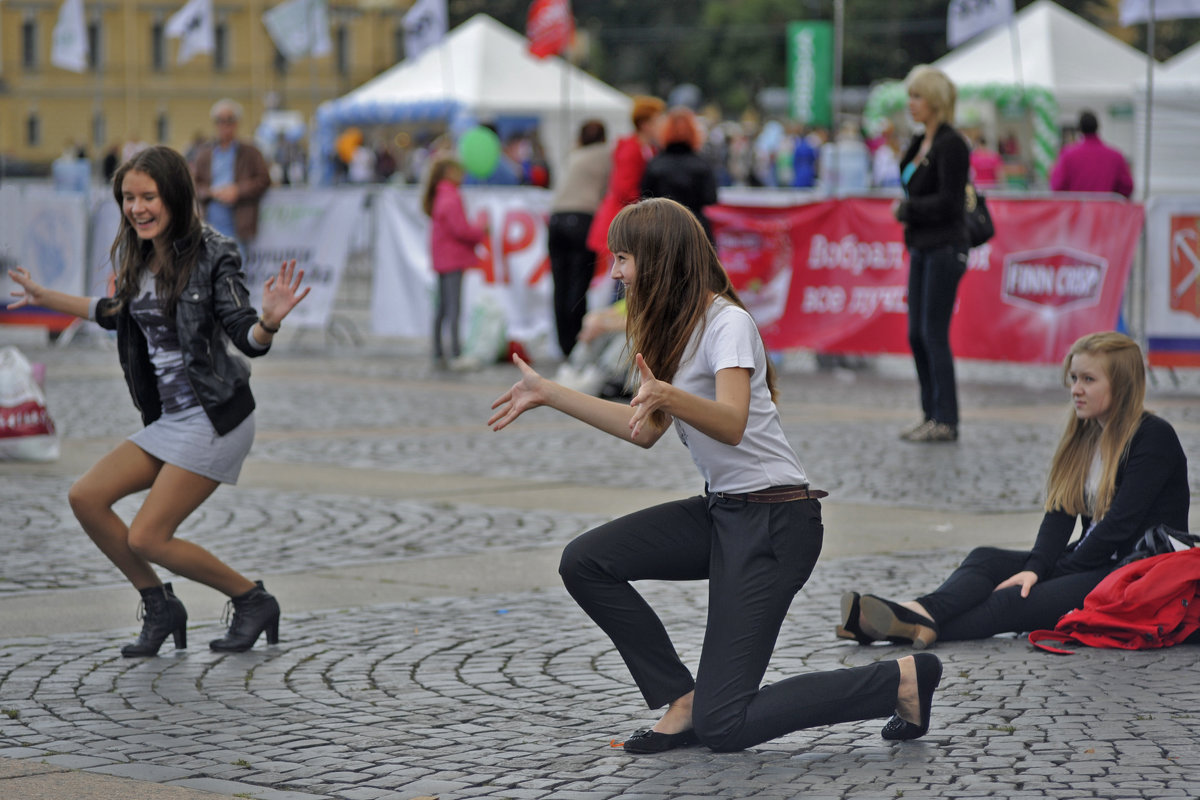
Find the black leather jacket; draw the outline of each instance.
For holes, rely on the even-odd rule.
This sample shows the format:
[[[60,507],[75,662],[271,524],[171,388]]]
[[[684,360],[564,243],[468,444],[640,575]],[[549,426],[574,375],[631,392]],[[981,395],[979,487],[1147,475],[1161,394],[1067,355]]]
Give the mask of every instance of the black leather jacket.
[[[175,317],[187,380],[218,434],[226,434],[247,418],[256,406],[249,387],[249,365],[228,347],[231,342],[245,355],[253,357],[265,354],[270,349],[254,350],[247,341],[249,330],[258,320],[258,312],[251,306],[236,242],[205,226],[202,232],[204,247],[176,308]],[[97,323],[108,330],[116,330],[120,362],[132,397],[146,425],[159,418],[162,410],[154,367],[149,358],[146,338],[126,305],[114,314],[115,299],[105,298],[98,302],[95,313]]]

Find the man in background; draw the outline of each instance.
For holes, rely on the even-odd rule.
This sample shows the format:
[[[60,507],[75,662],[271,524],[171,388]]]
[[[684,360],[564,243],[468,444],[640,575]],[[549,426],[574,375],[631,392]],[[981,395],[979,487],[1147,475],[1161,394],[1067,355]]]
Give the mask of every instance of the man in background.
[[[252,242],[257,233],[260,201],[271,184],[269,168],[261,152],[250,141],[237,140],[237,130],[242,114],[242,107],[233,100],[221,99],[212,107],[211,116],[215,126],[216,138],[209,146],[200,149],[193,166],[197,197],[208,223],[219,232],[235,239],[244,259],[248,244]]]
[[[1133,191],[1133,182],[1128,165],[1122,153],[1102,142],[1098,135],[1098,120],[1092,111],[1082,111],[1079,120],[1079,128],[1082,138],[1080,142],[1063,149],[1051,173],[1051,188],[1055,191],[1094,192],[1117,193],[1129,198]]]

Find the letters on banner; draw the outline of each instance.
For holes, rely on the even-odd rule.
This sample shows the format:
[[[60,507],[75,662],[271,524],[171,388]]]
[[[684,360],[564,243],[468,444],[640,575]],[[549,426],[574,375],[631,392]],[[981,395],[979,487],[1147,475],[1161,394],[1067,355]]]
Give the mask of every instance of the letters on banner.
[[[771,349],[807,348],[834,353],[907,353],[907,255],[901,226],[892,218],[889,198],[851,198],[783,208],[716,207],[710,210],[719,254]],[[969,358],[1056,364],[1073,341],[1085,333],[1115,327],[1142,222],[1142,207],[1122,202],[998,199],[991,203],[997,234],[990,242],[970,252],[967,272],[959,286],[957,311],[951,326],[951,343],[956,355]]]
[[[1146,326],[1149,361],[1151,365],[1171,367],[1200,366],[1200,197],[1194,196],[1152,197],[1147,209]]]

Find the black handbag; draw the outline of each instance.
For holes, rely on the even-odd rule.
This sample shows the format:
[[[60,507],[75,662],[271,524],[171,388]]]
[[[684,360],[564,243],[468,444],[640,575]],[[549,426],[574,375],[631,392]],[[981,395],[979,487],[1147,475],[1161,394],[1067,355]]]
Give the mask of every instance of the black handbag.
[[[1178,549],[1175,545],[1176,540],[1187,548],[1194,547],[1200,544],[1200,536],[1184,531],[1175,530],[1164,524],[1160,524],[1152,528],[1148,529],[1135,545],[1131,553],[1120,562],[1120,566],[1148,557],[1174,552]]]
[[[977,191],[973,184],[968,182],[965,189],[965,218],[969,241],[971,248],[978,247],[991,239],[995,232],[994,225],[989,211],[986,204],[985,197]]]

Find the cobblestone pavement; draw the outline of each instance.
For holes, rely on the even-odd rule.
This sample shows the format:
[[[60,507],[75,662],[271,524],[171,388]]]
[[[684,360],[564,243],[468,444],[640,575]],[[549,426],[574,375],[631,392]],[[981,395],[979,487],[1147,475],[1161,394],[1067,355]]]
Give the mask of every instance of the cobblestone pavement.
[[[558,586],[548,584],[515,591],[362,606],[349,597],[343,606],[285,614],[279,645],[234,655],[213,654],[202,645],[220,622],[193,618],[190,649],[143,660],[118,656],[134,624],[101,631],[60,630],[19,638],[0,632],[0,759],[18,759],[159,784],[269,800],[411,798],[842,798],[1192,798],[1200,796],[1200,750],[1194,733],[1200,700],[1193,647],[1153,652],[1085,651],[1052,657],[1013,637],[935,647],[946,666],[929,736],[915,743],[891,744],[879,739],[880,720],[799,732],[741,753],[718,755],[699,748],[634,758],[609,745],[652,720],[610,644]],[[513,379],[504,367],[464,376],[433,373],[417,346],[335,353],[283,348],[255,365],[258,437],[251,461],[429,475],[519,478],[533,484],[595,486],[597,492],[649,487],[683,494],[700,488],[685,450],[673,440],[644,453],[545,413],[497,436],[484,427],[489,401]],[[785,363],[781,406],[788,432],[815,483],[834,491],[828,502],[877,506],[880,527],[894,508],[927,508],[979,514],[1037,510],[1042,477],[1065,412],[1054,370],[963,365],[963,440],[953,447],[920,447],[897,442],[894,431],[911,421],[916,388],[902,370],[824,373]],[[499,554],[556,548],[606,516],[582,511],[503,507],[474,498],[398,499],[315,485],[302,491],[259,485],[221,489],[181,530],[250,574],[304,573],[333,565],[376,565],[420,560],[433,572],[463,554]],[[79,531],[64,500],[72,476],[41,464],[2,469],[6,557],[0,560],[0,613],[6,598],[69,603],[80,591],[119,585],[118,576]],[[833,638],[839,594],[850,587],[903,597],[937,582],[966,550],[949,540],[925,552],[879,553],[823,560],[793,606],[766,680],[904,655],[904,648],[859,646]],[[69,449],[109,445],[138,425],[111,351],[92,346],[25,351],[47,365],[51,409]],[[689,664],[699,655],[705,586],[649,583],[644,587]],[[1187,375],[1152,387],[1150,404],[1176,425],[1192,460],[1192,491],[1200,490],[1200,387]],[[118,507],[126,515],[136,508],[136,497]]]

